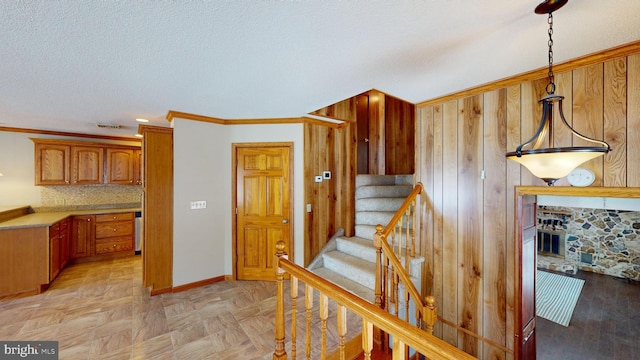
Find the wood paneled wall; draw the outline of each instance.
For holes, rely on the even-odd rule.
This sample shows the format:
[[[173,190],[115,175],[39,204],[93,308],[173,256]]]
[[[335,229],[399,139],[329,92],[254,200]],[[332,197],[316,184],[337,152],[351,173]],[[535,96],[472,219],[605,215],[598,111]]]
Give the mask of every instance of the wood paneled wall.
[[[369,147],[368,166],[370,174],[413,174],[414,158],[415,105],[385,94],[375,89],[313,112],[318,115],[346,120],[346,126],[339,128],[333,128],[314,123],[304,124],[305,188],[305,204],[311,204],[311,212],[305,212],[305,265],[309,264],[338,229],[344,229],[346,236],[353,236],[355,229],[355,179],[357,172],[357,157],[358,133],[357,104],[358,98],[366,97],[368,104],[368,131]],[[332,172],[332,178],[317,184],[313,178],[327,170]]]
[[[540,120],[541,110],[538,101],[545,93],[546,78],[541,70],[540,78],[501,82],[499,86],[486,86],[475,93],[471,91],[418,105],[416,115],[416,179],[424,184],[425,190],[421,200],[421,218],[420,249],[427,260],[424,265],[424,292],[435,294],[441,316],[511,349],[514,338],[514,272],[515,266],[514,185],[546,185],[517,163],[506,160],[504,154],[532,136]],[[628,46],[628,54],[607,59],[605,52],[575,62],[575,67],[559,67],[564,70],[556,75],[556,93],[565,97],[563,104],[565,117],[574,128],[585,135],[606,140],[612,147],[612,152],[582,166],[595,172],[597,179],[593,186],[608,187],[640,187],[640,66],[640,50],[637,42]],[[436,333],[447,341],[478,357],[486,359],[513,358],[510,354],[466,336],[446,326],[440,326]],[[583,143],[558,124],[555,128],[555,143],[562,146]],[[566,179],[557,181],[558,186],[567,185]]]
[[[384,156],[385,162],[385,174],[389,175],[394,174],[404,175],[414,173],[414,163],[413,161],[415,152],[414,141],[415,105],[391,96],[384,96],[384,124],[385,152]]]
[[[311,212],[305,212],[305,246],[304,265],[308,265],[338,229],[343,228],[347,236],[352,236],[354,231],[355,213],[355,179],[357,167],[356,157],[357,149],[356,107],[356,98],[354,97],[319,110],[316,114],[347,120],[348,125],[340,129],[314,124],[304,124],[304,150],[305,206],[311,206]],[[323,171],[332,171],[331,179],[318,183],[314,181],[315,176],[322,175]]]

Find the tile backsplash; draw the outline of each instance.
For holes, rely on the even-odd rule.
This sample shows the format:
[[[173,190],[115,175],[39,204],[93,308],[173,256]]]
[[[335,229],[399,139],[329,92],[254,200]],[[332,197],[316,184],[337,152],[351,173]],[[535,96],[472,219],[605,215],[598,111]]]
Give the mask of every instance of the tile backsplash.
[[[136,204],[140,206],[142,198],[142,186],[120,185],[86,185],[84,186],[43,186],[41,189],[41,207],[46,208],[68,208],[90,206],[102,207],[107,206],[120,207],[124,205]]]

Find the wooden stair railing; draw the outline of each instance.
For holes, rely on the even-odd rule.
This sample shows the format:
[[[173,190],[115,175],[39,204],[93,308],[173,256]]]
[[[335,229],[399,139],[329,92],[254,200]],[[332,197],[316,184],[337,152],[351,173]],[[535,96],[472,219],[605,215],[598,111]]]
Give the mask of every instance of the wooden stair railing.
[[[374,237],[374,245],[376,249],[376,259],[375,304],[386,311],[393,310],[396,316],[400,317],[399,292],[401,282],[404,286],[404,318],[407,322],[410,317],[409,309],[411,300],[415,304],[416,326],[421,328],[423,323],[427,325],[425,329],[431,333],[433,329],[432,324],[436,322],[437,312],[434,304],[435,300],[432,296],[423,299],[410,277],[411,267],[411,258],[416,256],[415,237],[418,222],[416,207],[416,201],[423,188],[422,184],[418,183],[386,226],[377,225]],[[376,333],[376,341],[384,345],[386,341],[384,334]],[[390,309],[391,304],[395,305],[394,309]],[[404,258],[404,264],[400,260]]]
[[[327,359],[326,337],[328,322],[328,304],[329,298],[337,304],[337,333],[339,338],[337,351],[340,359],[345,359],[345,341],[347,329],[347,311],[357,315],[362,321],[362,349],[364,353],[364,359],[370,359],[373,346],[373,328],[377,328],[392,336],[392,359],[396,360],[405,359],[407,346],[413,349],[418,353],[429,359],[477,359],[424,330],[412,326],[374,305],[320,277],[288,260],[288,256],[284,251],[284,243],[279,241],[276,245],[277,251],[275,255],[276,281],[277,292],[276,296],[275,349],[271,359],[280,360],[289,359],[285,346],[285,275],[289,274],[291,301],[291,360],[297,357],[297,334],[296,329],[298,282],[305,282],[305,310],[306,322],[305,345],[305,359],[310,359],[313,347],[311,333],[314,292],[318,292],[319,304],[318,314],[320,319],[321,334],[319,346],[321,359]],[[435,321],[435,313],[429,317]]]
[[[390,304],[394,304],[395,315],[399,317],[399,284],[403,283],[404,295],[404,319],[409,320],[409,305],[411,301],[415,305],[416,327],[420,328],[424,327],[429,333],[433,333],[433,326],[438,320],[442,323],[508,353],[513,355],[513,350],[491,340],[437,315],[434,296],[422,297],[410,277],[410,259],[416,255],[415,240],[415,234],[418,230],[417,224],[419,223],[416,210],[417,197],[421,194],[423,187],[421,183],[417,183],[414,188],[397,211],[385,228],[378,223],[374,237],[374,245],[376,249],[376,261],[375,304],[388,313]],[[376,329],[375,341],[384,347],[388,344],[388,335]],[[404,259],[404,265],[400,259]]]

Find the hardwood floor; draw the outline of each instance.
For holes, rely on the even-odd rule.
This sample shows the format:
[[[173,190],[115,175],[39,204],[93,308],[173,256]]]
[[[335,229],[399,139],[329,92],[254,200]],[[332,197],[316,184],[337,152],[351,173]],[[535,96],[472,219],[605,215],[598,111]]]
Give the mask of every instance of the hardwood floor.
[[[640,284],[632,283],[609,276],[584,271],[580,271],[574,277],[586,280],[568,328],[539,317],[537,319],[537,359],[545,360],[560,359],[566,360],[605,359],[640,359]]]

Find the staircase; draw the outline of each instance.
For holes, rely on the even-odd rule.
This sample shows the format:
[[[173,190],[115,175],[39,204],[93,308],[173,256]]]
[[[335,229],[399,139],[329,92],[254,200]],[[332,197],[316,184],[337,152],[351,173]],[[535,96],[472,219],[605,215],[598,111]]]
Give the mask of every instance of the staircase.
[[[405,199],[411,193],[413,186],[413,175],[358,175],[356,179],[356,202],[355,237],[344,237],[342,229],[333,237],[310,264],[308,269],[320,276],[342,287],[369,302],[373,302],[374,298],[376,251],[373,245],[373,237],[376,231],[375,226],[379,224],[386,226]],[[418,287],[420,283],[422,257],[412,258],[411,275]]]

